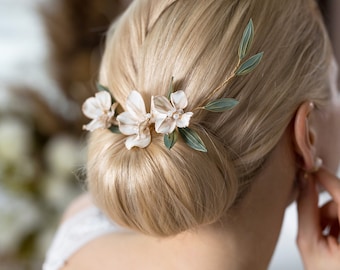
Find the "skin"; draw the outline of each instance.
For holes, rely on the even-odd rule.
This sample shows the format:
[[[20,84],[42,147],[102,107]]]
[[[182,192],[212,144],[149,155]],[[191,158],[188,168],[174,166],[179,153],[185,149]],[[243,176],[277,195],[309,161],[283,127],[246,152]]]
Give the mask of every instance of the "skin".
[[[86,245],[71,258],[63,269],[95,269],[99,260],[102,269],[146,269],[150,270],[159,269],[194,270],[212,269],[265,269],[269,262],[276,244],[280,230],[285,209],[291,199],[292,194],[296,194],[295,175],[294,168],[287,163],[292,159],[292,153],[287,146],[291,144],[288,135],[281,141],[273,152],[271,158],[263,172],[261,178],[257,179],[246,197],[238,207],[234,209],[219,223],[203,227],[195,231],[183,233],[172,238],[160,239],[132,232],[110,234],[97,239]],[[86,207],[90,202],[86,202],[85,196],[66,213],[68,217],[73,215],[73,211],[79,211],[82,207]],[[291,166],[292,170],[286,170],[287,166]],[[283,155],[287,155],[287,158],[281,159]]]
[[[324,165],[321,169],[314,173],[300,175],[300,193],[297,201],[298,203],[299,222],[297,243],[304,262],[305,270],[312,270],[327,269],[331,270],[340,269],[340,246],[338,241],[339,237],[340,211],[340,180],[335,176],[340,160],[340,94],[337,88],[337,66],[334,60],[333,62],[330,74],[330,88],[331,98],[326,109],[321,112],[317,112],[313,109],[311,124],[314,129],[312,136],[313,140],[298,143],[307,171],[311,168],[311,159],[315,153],[324,160]],[[318,195],[317,191],[320,186],[328,192],[333,197],[331,201],[320,207],[318,205]],[[323,232],[325,228],[329,228],[327,232]]]
[[[160,239],[129,231],[111,234],[96,239],[87,244],[71,257],[63,269],[97,269],[99,264],[101,269],[141,269],[212,270],[234,269],[232,270],[266,269],[269,263],[279,235],[285,210],[291,201],[298,198],[299,222],[298,245],[307,270],[340,269],[340,248],[337,239],[340,210],[340,183],[334,175],[339,163],[340,143],[339,136],[340,102],[339,93],[336,87],[336,66],[334,62],[330,76],[331,99],[325,109],[319,111],[309,102],[303,103],[297,111],[294,122],[287,130],[268,160],[264,169],[254,181],[250,191],[241,203],[230,211],[219,223],[210,225],[169,238]],[[320,209],[317,204],[316,182],[322,185],[334,198],[333,202]],[[66,213],[64,220],[91,204],[90,195],[85,195],[74,203]],[[316,157],[321,157],[324,161],[324,167],[315,173],[304,174],[314,170]],[[322,235],[322,228],[330,224],[333,226],[329,235]]]

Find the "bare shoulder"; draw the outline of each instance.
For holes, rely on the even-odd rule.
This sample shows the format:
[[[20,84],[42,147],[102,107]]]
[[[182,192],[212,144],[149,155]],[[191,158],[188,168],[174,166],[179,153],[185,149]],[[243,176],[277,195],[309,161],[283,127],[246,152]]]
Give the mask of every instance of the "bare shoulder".
[[[190,269],[213,269],[196,259],[197,251],[193,252],[189,247],[189,253],[183,252],[179,252],[184,255],[179,257],[177,244],[173,244],[172,239],[162,239],[141,234],[137,232],[127,230],[123,230],[100,236],[92,240],[83,246],[68,258],[64,266],[59,270],[92,270],[96,269],[107,270],[121,270],[123,269],[136,270],[146,269],[151,270]],[[63,217],[63,221],[65,221],[81,211],[94,205],[89,194],[83,194],[72,202],[66,211]],[[195,267],[190,267],[188,261],[193,263]],[[209,262],[209,266],[211,265],[211,260],[204,260]],[[191,253],[196,257],[191,258]],[[211,256],[200,256],[204,258]],[[184,265],[189,267],[183,268]],[[195,248],[192,250],[196,250],[196,244]]]
[[[156,261],[160,258],[164,258],[164,256],[159,256],[159,247],[154,244],[159,242],[154,239],[132,231],[127,231],[123,230],[104,235],[94,239],[89,242],[76,251],[72,256],[68,258],[61,270],[89,270],[100,269],[104,270],[108,269],[113,270],[127,269],[134,270],[146,269],[150,270],[161,269],[167,270],[168,268],[164,266],[160,268],[156,266],[162,265],[162,261]],[[74,200],[67,209],[63,215],[62,222],[65,222],[73,216],[89,207],[94,206],[90,194],[83,194]]]
[[[93,204],[90,194],[86,193],[84,193],[72,201],[71,203],[64,213],[62,217],[61,223],[62,222],[64,222],[79,212],[88,208],[94,205]]]
[[[152,248],[154,240],[150,241],[151,238],[129,230],[123,230],[100,236],[94,239],[84,245],[67,259],[64,266],[60,270],[87,270],[102,269],[102,270],[113,269],[118,270],[123,269],[138,270],[142,269],[155,270],[155,267],[151,263],[162,256],[154,256],[154,248]],[[65,222],[73,216],[89,207],[94,206],[90,194],[83,194],[74,200],[67,209],[63,215],[62,222]],[[165,270],[167,268],[160,268]]]
[[[85,270],[91,270],[100,268],[104,270],[109,269],[126,269],[127,265],[129,270],[140,269],[135,263],[131,263],[130,258],[130,252],[135,249],[136,241],[133,233],[122,233],[118,232],[116,233],[106,234],[94,239],[87,243],[78,250],[70,257],[67,260],[61,270],[76,270],[80,269]],[[82,211],[93,206],[93,202],[89,193],[84,193],[73,200],[65,211],[60,222],[62,223],[72,218],[73,216]]]

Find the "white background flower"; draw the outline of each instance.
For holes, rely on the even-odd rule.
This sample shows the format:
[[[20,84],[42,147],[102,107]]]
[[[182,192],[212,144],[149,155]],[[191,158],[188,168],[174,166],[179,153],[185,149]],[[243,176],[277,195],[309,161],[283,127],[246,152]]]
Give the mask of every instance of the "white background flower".
[[[133,147],[137,147],[144,148],[150,144],[151,140],[151,136],[149,126],[150,122],[151,114],[146,112],[145,104],[143,99],[139,92],[133,90],[128,97],[126,103],[126,111],[118,115],[117,119],[119,123],[119,129],[122,134],[129,136],[126,141],[125,145],[129,150]]]
[[[188,102],[184,91],[180,90],[170,95],[170,101],[164,96],[158,96],[152,97],[152,111],[154,115],[155,129],[157,133],[167,134],[171,133],[175,130],[176,126],[180,128],[184,128],[189,126],[190,120],[193,114],[192,112],[184,112],[184,110],[187,106]]]
[[[13,192],[6,189],[0,183],[0,255],[4,252],[14,251],[20,244],[20,241],[39,226],[40,218],[39,208],[32,199],[22,193],[16,194]]]
[[[30,127],[24,122],[14,117],[6,117],[0,120],[0,158],[1,162],[16,162],[20,163],[24,156],[27,156],[31,151],[31,145],[32,131]]]
[[[46,160],[49,170],[54,174],[56,174],[62,177],[67,178],[69,175],[76,167],[86,163],[85,159],[86,155],[82,150],[82,145],[78,142],[76,138],[72,136],[64,134],[65,135],[59,135],[54,137],[49,140],[44,150],[44,159]]]
[[[90,131],[94,131],[95,129],[102,128],[108,128],[112,125],[114,116],[115,110],[117,106],[117,102],[112,105],[112,99],[109,93],[105,91],[102,91],[95,94],[95,97],[91,97],[86,100],[83,105],[82,110],[83,112],[88,118],[93,119],[89,124],[83,126],[83,129]]]

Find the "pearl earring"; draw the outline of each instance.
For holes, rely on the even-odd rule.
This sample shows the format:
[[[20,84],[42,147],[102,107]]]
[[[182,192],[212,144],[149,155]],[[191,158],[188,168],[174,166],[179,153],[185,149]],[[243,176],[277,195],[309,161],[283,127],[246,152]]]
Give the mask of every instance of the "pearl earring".
[[[311,171],[304,171],[303,178],[305,179],[309,179],[310,174],[315,173],[321,168],[323,164],[323,160],[321,158],[317,157],[316,157],[313,168]]]
[[[313,173],[318,171],[322,166],[323,165],[323,161],[320,157],[316,157],[313,169],[312,171]]]

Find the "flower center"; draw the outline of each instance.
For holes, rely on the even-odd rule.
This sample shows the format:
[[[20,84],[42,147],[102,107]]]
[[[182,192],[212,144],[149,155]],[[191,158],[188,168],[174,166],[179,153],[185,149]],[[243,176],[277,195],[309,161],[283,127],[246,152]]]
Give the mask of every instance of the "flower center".
[[[175,120],[178,120],[180,116],[178,113],[175,113],[173,116],[174,121]]]
[[[135,128],[138,139],[143,138],[145,138],[145,131],[149,129],[150,121],[150,120],[152,116],[150,113],[145,114],[146,120],[139,122],[138,122],[136,127]]]

